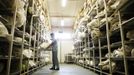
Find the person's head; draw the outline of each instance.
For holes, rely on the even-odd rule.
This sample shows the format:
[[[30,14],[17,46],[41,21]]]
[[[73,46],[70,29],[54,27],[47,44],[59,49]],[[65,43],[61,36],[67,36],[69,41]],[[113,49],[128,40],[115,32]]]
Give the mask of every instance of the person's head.
[[[54,33],[52,33],[50,34],[51,38],[54,38]]]

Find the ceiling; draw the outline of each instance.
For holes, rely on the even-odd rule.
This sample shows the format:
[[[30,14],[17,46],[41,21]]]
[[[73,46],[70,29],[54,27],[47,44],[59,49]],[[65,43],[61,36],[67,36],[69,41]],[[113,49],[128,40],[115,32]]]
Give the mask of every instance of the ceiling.
[[[75,20],[75,17],[78,12],[83,5],[85,0],[67,0],[66,6],[64,7],[62,7],[61,2],[61,0],[48,0],[48,8],[50,16],[50,22],[52,26],[52,30],[53,28],[57,28],[56,29],[61,27],[61,21],[63,18],[64,22],[64,26],[62,27],[67,28],[72,28],[74,24]]]

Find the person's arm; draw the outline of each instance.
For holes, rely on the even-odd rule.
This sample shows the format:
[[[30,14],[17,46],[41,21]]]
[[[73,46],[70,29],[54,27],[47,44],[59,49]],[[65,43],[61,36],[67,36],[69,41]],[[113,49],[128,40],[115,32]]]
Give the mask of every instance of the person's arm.
[[[51,47],[55,42],[57,40],[53,40],[51,43],[46,49],[48,48],[52,48]]]

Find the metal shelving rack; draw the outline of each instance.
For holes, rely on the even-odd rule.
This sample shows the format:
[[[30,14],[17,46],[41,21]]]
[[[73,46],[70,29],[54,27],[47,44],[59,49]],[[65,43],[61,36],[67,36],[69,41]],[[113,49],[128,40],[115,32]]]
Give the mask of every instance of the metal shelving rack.
[[[3,75],[28,75],[40,68],[47,64],[45,63],[41,63],[40,58],[40,56],[38,56],[40,52],[40,49],[39,51],[38,47],[41,43],[45,42],[46,39],[42,38],[44,35],[44,30],[49,32],[51,28],[49,18],[48,9],[46,4],[47,4],[46,0],[26,0],[25,5],[25,9],[24,9],[26,13],[25,12],[26,17],[26,21],[23,26],[19,27],[16,26],[17,14],[17,10],[18,6],[16,4],[14,10],[11,9],[13,8],[9,6],[12,4],[5,4],[11,2],[7,0],[1,0],[0,3],[0,14],[1,16],[0,21],[5,25],[8,30],[8,32],[11,34],[4,36],[0,36],[0,43],[4,42],[8,43],[7,48],[9,50],[5,52],[7,52],[4,56],[0,57],[0,62],[6,62],[7,64],[4,63],[4,69],[7,69],[4,71],[3,69],[0,73]],[[32,9],[30,10],[34,10],[36,5],[37,6],[40,5],[41,7],[42,12],[39,14],[34,14],[35,11],[31,11],[34,13],[29,13],[29,4],[31,4]],[[32,57],[28,58],[23,55],[23,50],[26,49],[32,50],[33,54]],[[20,49],[19,54],[20,54],[19,56],[15,56],[13,55],[15,46],[16,47]],[[15,37],[19,37],[22,38],[22,42],[20,43],[16,43],[14,39]],[[39,19],[40,15],[41,13],[45,18],[45,20],[42,24],[41,21]],[[29,61],[31,60],[36,63],[36,65],[31,67],[29,64]],[[35,18],[36,18],[40,21],[38,22],[40,23],[36,24],[37,26],[37,27],[34,26]],[[9,23],[8,18],[9,17],[11,17],[13,23]],[[12,0],[10,1],[14,1],[17,4],[20,0]],[[4,47],[6,47],[1,45],[0,48],[0,49]],[[26,39],[28,43],[26,45],[25,41]],[[10,24],[10,26],[9,26],[5,24]],[[27,33],[29,33],[29,36],[27,36]],[[32,17],[29,19],[30,15]],[[34,35],[35,37],[32,36]],[[24,65],[25,62],[25,67]],[[6,10],[6,14],[5,12]],[[29,25],[29,29],[28,27]],[[22,1],[24,0],[21,0]]]
[[[116,8],[116,9],[110,11],[106,9],[108,9],[110,5],[110,1],[113,1],[114,3],[114,0],[86,0],[85,5],[86,3],[86,7],[84,5],[79,14],[76,18],[76,22],[74,26],[75,33],[77,31],[82,24],[78,22],[81,22],[82,18],[85,18],[85,16],[83,12],[87,10],[85,9],[87,8],[88,8],[88,12],[86,13],[89,17],[93,17],[91,18],[87,18],[89,19],[85,22],[88,22],[84,25],[88,26],[86,25],[91,22],[93,19],[97,19],[98,23],[97,21],[98,26],[97,28],[99,29],[101,33],[105,32],[106,33],[100,36],[96,39],[90,38],[90,32],[89,30],[88,40],[80,40],[85,43],[85,47],[83,48],[88,48],[88,49],[89,55],[88,53],[89,60],[87,61],[93,61],[94,65],[91,66],[91,65],[83,63],[83,65],[80,65],[91,70],[101,75],[133,75],[132,68],[133,63],[134,59],[134,58],[129,55],[128,57],[126,54],[126,52],[125,45],[129,45],[133,46],[134,44],[131,42],[134,40],[128,40],[126,37],[126,33],[131,30],[134,30],[134,25],[133,27],[134,21],[133,17],[134,17],[132,13],[134,12],[132,9],[134,6],[134,1],[126,0],[121,0],[122,2]],[[110,29],[113,24],[112,25],[111,20],[110,23],[108,18],[110,17],[114,18],[112,17],[117,16],[118,27],[113,30]],[[123,56],[124,57],[113,57],[112,55],[114,50],[121,48],[122,46]],[[99,63],[103,62],[103,61],[107,60],[109,61],[107,66],[109,66],[107,70],[103,70],[103,68],[99,66]],[[104,11],[103,16],[95,18],[96,14],[97,16],[101,11]],[[100,10],[99,7],[99,1],[100,1],[104,2],[100,5],[104,8]],[[114,69],[117,71],[114,71],[112,66],[113,62],[116,64],[116,68]],[[73,46],[79,50],[79,46],[83,46],[83,44],[79,45],[75,46]],[[101,21],[104,17],[106,21],[102,24]],[[107,57],[104,56],[108,53],[109,56]],[[96,13],[94,16],[93,13],[93,12],[97,12]],[[117,67],[121,67],[123,69],[121,69]],[[76,63],[78,64],[79,62],[77,61]],[[91,1],[90,3],[87,1]],[[90,46],[89,44],[88,42],[90,42]],[[77,51],[78,50],[74,51],[77,52]],[[83,53],[85,52],[80,52]],[[87,43],[87,47],[86,45]],[[82,49],[81,51],[83,51]],[[83,56],[82,58],[84,58]],[[92,3],[93,2],[95,3]],[[89,41],[90,40],[92,41]]]

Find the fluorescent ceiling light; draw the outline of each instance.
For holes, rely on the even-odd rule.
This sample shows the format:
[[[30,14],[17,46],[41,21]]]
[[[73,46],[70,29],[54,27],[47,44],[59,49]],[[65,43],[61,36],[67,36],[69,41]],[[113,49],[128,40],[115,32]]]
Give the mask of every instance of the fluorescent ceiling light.
[[[61,20],[61,26],[64,26],[64,20]]]
[[[67,0],[62,0],[62,7],[65,7],[67,2]]]

